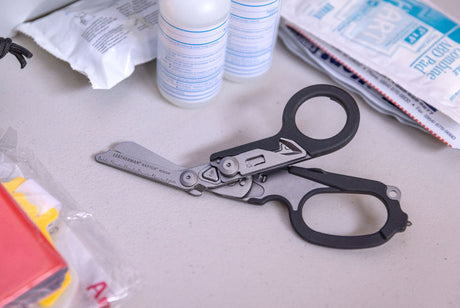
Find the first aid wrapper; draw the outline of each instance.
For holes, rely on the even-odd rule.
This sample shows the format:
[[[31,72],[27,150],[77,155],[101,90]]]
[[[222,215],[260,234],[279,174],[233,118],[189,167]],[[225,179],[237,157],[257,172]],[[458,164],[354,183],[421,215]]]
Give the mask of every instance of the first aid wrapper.
[[[401,0],[292,0],[284,2],[281,13],[287,23],[309,34],[313,39],[317,38],[329,44],[365,66],[391,79],[394,83],[454,120],[460,123],[460,28],[458,23],[427,1]]]
[[[314,40],[306,34],[286,24],[283,19],[279,33],[280,38],[289,50],[314,67],[325,73],[336,82],[345,88],[360,95],[372,108],[381,113],[392,116],[401,123],[414,127],[431,134],[450,147],[460,149],[460,124],[456,122],[438,110],[427,104],[396,84],[388,78],[368,68],[325,42],[316,39]]]
[[[17,30],[30,36],[43,48],[58,58],[69,63],[73,69],[86,75],[95,89],[109,89],[132,74],[136,65],[150,61],[156,57],[156,53],[158,14],[158,1],[152,0],[139,1],[125,0],[81,0],[37,20],[19,25]]]
[[[120,307],[137,289],[141,282],[138,274],[131,264],[125,260],[120,248],[116,247],[105,230],[89,212],[83,211],[80,207],[51,176],[30,150],[19,146],[16,131],[10,128],[0,138],[0,185],[4,186],[33,223],[37,224],[37,229],[44,234],[67,264],[68,269],[64,282],[59,286],[49,283],[34,285],[29,284],[33,277],[19,275],[13,288],[1,289],[0,293],[7,295],[6,308],[19,307],[80,308]],[[13,232],[9,235],[10,241],[1,243],[2,253],[23,256],[20,260],[10,258],[0,259],[0,274],[4,274],[3,268],[20,266],[26,269],[38,261],[31,254],[29,260],[20,253],[22,249],[20,245],[14,244],[22,239],[22,235]],[[0,276],[0,281],[9,277]],[[50,292],[55,292],[57,286],[59,289],[49,297]],[[4,209],[4,204],[0,204],[0,209]],[[8,223],[5,224],[3,230],[8,227]],[[0,302],[6,299],[0,297]],[[42,299],[43,295],[48,296]]]

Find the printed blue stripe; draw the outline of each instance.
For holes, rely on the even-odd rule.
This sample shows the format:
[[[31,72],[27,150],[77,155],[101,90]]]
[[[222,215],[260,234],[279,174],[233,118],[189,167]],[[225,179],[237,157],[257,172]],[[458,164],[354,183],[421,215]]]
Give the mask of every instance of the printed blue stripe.
[[[268,18],[278,14],[280,12],[277,10],[275,11],[271,14],[263,17],[259,17],[255,18],[244,17],[234,14],[229,14],[233,17],[235,17],[248,20],[259,20]]]
[[[163,88],[164,84],[160,84],[161,89],[166,93],[172,97],[176,98],[177,99],[189,102],[198,102],[203,101],[212,97],[217,93],[218,93],[221,87],[221,85],[210,91],[203,93],[203,95],[198,95],[192,96],[194,95],[188,95],[179,93],[175,93],[168,90],[168,89],[164,87]],[[186,92],[181,92],[184,93]]]
[[[226,32],[221,36],[215,40],[199,44],[195,44],[187,43],[177,40],[166,34],[160,27],[160,30],[163,35],[169,39],[178,43],[185,45],[195,46],[199,46],[211,44],[220,40],[228,34]]]
[[[227,49],[227,53],[228,55],[237,57],[242,58],[250,58],[259,57],[267,54],[271,52],[273,48],[269,47],[262,50],[254,52],[242,52],[238,50],[235,50]]]
[[[255,5],[245,4],[235,1],[231,0],[233,1],[231,2],[242,6],[251,7],[260,7],[267,6],[271,5],[280,1],[281,0],[276,0],[270,3],[261,5]]]
[[[212,29],[199,31],[195,31],[183,29],[175,26],[168,22],[164,17],[160,15],[161,19],[171,27],[184,32],[195,33],[203,33],[213,31],[222,27],[227,23],[228,19],[228,16],[223,23],[216,27]]]
[[[167,70],[161,65],[160,64],[159,68],[162,73],[167,77],[185,84],[195,84],[204,83],[211,80],[216,79],[223,71],[223,69],[224,65],[219,66],[217,70],[214,72],[208,75],[201,77],[188,77],[175,74],[172,73]],[[188,80],[194,80],[192,81],[186,81]]]

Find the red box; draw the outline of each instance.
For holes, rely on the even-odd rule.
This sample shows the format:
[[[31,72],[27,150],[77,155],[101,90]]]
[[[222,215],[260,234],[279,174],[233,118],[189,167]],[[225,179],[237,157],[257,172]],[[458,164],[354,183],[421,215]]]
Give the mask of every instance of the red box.
[[[67,268],[66,262],[53,246],[45,237],[16,202],[4,187],[0,184],[0,308],[12,302],[19,303],[34,303],[60,287],[64,279]]]

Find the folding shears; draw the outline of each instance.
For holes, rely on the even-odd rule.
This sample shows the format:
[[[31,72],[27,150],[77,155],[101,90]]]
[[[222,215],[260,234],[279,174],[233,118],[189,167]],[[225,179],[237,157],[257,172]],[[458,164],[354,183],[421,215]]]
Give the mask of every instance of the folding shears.
[[[399,203],[401,194],[399,189],[376,181],[332,173],[320,169],[295,166],[296,163],[324,155],[342,148],[354,137],[359,125],[359,109],[353,98],[342,89],[329,85],[315,85],[302,89],[289,99],[283,113],[281,130],[274,136],[215,153],[210,156],[210,161],[201,165],[189,168],[181,167],[133,142],[123,142],[116,145],[113,149],[96,155],[96,161],[142,177],[181,189],[198,197],[204,190],[218,195],[260,205],[272,200],[278,200],[287,205],[291,223],[294,229],[304,240],[319,245],[337,248],[364,248],[378,246],[389,240],[395,233],[404,231],[409,224],[407,214],[402,211]],[[375,233],[363,235],[341,236],[318,232],[309,227],[303,219],[302,210],[305,204],[312,196],[327,193],[346,193],[371,195],[379,199],[385,207],[387,215],[384,225]],[[324,139],[311,138],[303,134],[296,125],[295,116],[300,106],[314,97],[328,97],[342,106],[347,117],[344,127],[334,136]]]

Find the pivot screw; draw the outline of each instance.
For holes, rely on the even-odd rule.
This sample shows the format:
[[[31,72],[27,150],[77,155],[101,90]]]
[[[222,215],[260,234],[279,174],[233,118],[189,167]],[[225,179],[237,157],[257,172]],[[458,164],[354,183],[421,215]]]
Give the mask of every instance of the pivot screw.
[[[190,187],[196,184],[198,180],[198,177],[196,173],[190,170],[186,170],[181,174],[180,179],[181,184],[185,186],[186,187]]]
[[[218,168],[221,173],[226,176],[231,177],[237,174],[239,167],[238,161],[233,157],[226,157],[222,159]]]

